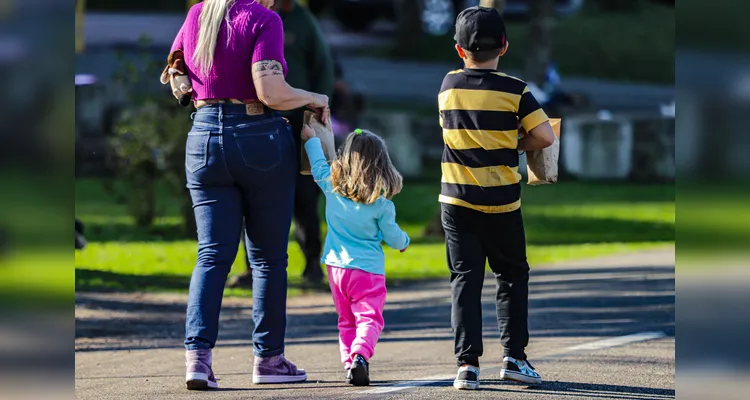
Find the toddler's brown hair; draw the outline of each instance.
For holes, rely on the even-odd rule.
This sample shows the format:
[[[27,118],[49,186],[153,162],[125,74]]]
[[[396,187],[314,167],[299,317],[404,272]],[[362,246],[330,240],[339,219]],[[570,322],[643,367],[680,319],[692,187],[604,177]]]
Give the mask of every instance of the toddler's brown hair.
[[[339,151],[337,159],[331,163],[331,182],[334,192],[357,203],[366,204],[372,204],[381,196],[390,199],[401,191],[403,186],[403,178],[393,165],[388,154],[386,145],[383,139],[368,130],[357,129],[349,134]]]

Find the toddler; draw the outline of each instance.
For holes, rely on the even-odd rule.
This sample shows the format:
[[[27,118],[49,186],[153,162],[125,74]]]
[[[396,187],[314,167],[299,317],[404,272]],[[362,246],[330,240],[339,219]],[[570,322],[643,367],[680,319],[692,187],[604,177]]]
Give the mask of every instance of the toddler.
[[[322,261],[327,265],[328,277],[334,303],[339,316],[338,323],[341,358],[347,371],[346,382],[356,386],[369,386],[369,361],[374,353],[374,349],[384,325],[383,312],[386,296],[384,254],[381,242],[404,253],[411,240],[395,221],[395,207],[390,199],[402,189],[402,177],[391,163],[384,140],[369,131],[358,129],[348,135],[335,161],[329,166],[324,155],[320,140],[309,126],[304,126],[302,132],[314,179],[324,192],[326,199],[326,222],[328,226]]]

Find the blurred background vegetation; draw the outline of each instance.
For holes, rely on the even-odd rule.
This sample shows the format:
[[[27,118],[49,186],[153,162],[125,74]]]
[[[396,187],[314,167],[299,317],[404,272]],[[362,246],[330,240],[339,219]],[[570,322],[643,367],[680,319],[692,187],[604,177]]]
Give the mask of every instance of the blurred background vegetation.
[[[674,84],[675,8],[645,1],[629,0],[622,2],[608,0],[590,3],[580,12],[555,22],[552,40],[552,59],[562,74],[615,80],[648,82]],[[454,46],[453,32],[441,36],[419,35],[417,39],[364,50],[369,55],[428,62],[458,62]],[[520,70],[524,68],[526,55],[535,45],[535,40],[529,35],[529,22],[509,20],[507,26],[511,51],[500,61],[500,69]]]
[[[555,20],[552,42],[552,57],[560,72],[567,75],[594,77],[606,79],[674,84],[674,57],[676,17],[674,0],[586,0],[581,11]],[[363,49],[361,54],[419,61],[457,63],[452,32],[437,36],[429,35],[420,30],[420,13],[418,1],[401,2],[394,0],[397,14],[413,14],[413,18],[394,17],[403,27],[404,35],[392,44]],[[731,34],[733,23],[741,23],[741,12],[736,13],[738,20],[726,19],[706,21],[698,11],[701,0],[685,0],[680,2],[680,17],[686,32],[682,39],[690,38],[714,46],[732,45],[738,38]],[[182,13],[185,9],[185,0],[135,0],[124,2],[105,0],[85,0],[89,12]],[[508,36],[513,50],[502,60],[501,68],[516,70],[524,68],[526,52],[520,49],[532,49],[535,42],[530,35],[528,17],[508,17]],[[332,18],[336,14],[337,0],[307,0],[316,4],[316,12],[320,17]],[[718,43],[704,39],[706,24],[726,32],[726,36]],[[463,1],[453,0],[455,9],[461,10]],[[721,3],[743,6],[731,0],[717,0]],[[355,19],[353,14],[339,19]]]

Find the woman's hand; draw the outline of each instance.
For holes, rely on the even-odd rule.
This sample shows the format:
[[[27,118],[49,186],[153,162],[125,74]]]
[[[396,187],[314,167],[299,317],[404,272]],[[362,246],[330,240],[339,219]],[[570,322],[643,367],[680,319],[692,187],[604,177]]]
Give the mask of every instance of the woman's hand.
[[[330,122],[330,117],[331,113],[330,112],[330,108],[327,106],[321,110],[321,120],[324,125],[330,128],[331,126]]]
[[[316,135],[314,131],[310,126],[306,124],[307,125],[303,125],[301,133],[301,137],[303,141],[307,141],[308,140],[316,137]]]
[[[328,96],[320,94],[315,93],[311,93],[312,95],[312,102],[311,102],[306,106],[309,108],[316,110],[322,109],[328,106],[329,100]]]
[[[328,96],[320,94],[315,93],[311,93],[313,97],[313,101],[306,106],[313,110],[320,112],[321,116],[320,120],[324,125],[328,125],[330,121],[330,110],[328,106],[329,100]]]

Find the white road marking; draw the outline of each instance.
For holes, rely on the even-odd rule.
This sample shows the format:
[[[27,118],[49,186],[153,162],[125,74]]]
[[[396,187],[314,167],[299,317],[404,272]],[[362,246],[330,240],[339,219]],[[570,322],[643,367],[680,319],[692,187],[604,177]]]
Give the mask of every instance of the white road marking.
[[[418,380],[407,381],[392,385],[374,388],[375,389],[366,390],[356,394],[382,394],[399,391],[415,387],[424,386],[453,379],[455,377],[451,375],[452,376],[438,376],[428,377]]]
[[[576,346],[571,347],[566,350],[571,351],[592,351],[609,348],[622,346],[628,344],[652,340],[662,338],[667,335],[663,332],[642,332],[635,334],[617,337],[591,342]]]
[[[551,360],[557,358],[561,358],[575,353],[587,351],[593,351],[622,346],[630,344],[662,338],[668,336],[663,332],[642,332],[634,334],[610,338],[591,342],[580,345],[569,347],[560,352],[543,357],[538,360]],[[452,380],[454,376],[440,376],[426,377],[421,379],[402,382],[392,385],[379,387],[356,393],[358,394],[383,394],[400,391],[416,387],[425,386]],[[485,368],[481,371],[492,372],[499,372],[501,366]]]

